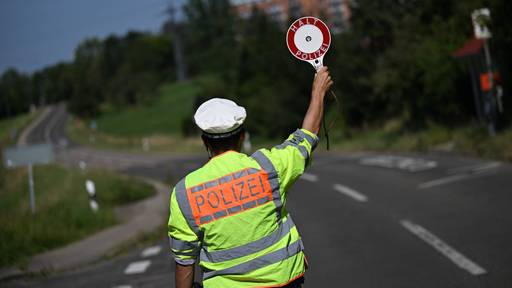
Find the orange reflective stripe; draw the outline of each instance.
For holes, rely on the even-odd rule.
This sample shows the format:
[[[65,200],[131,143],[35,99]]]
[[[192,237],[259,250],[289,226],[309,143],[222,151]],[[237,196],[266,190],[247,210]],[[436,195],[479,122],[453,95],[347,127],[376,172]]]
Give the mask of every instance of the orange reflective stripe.
[[[193,218],[198,226],[222,218],[244,211],[249,210],[273,200],[272,199],[272,188],[268,179],[268,174],[264,171],[252,168],[244,169],[187,189],[188,202],[191,208]]]

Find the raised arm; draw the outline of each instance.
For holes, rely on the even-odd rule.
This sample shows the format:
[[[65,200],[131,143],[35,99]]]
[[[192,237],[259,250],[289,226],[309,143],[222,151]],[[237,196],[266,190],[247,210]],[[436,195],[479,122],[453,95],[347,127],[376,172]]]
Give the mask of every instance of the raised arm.
[[[193,287],[194,273],[194,265],[188,265],[186,266],[176,263],[175,278],[175,287],[178,288],[189,288]]]
[[[328,68],[324,66],[319,70],[315,76],[313,83],[311,98],[308,110],[303,121],[302,128],[316,134],[319,132],[323,115],[324,103],[324,98],[326,93],[329,89],[333,82],[329,73]]]

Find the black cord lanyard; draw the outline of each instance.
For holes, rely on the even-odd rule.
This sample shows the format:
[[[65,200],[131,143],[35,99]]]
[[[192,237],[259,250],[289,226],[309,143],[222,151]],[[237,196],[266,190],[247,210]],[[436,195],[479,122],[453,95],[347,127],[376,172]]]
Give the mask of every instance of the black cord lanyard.
[[[338,99],[336,95],[333,90],[328,91],[330,92],[331,96],[335,99],[337,112],[336,114],[336,118],[333,119],[327,128],[326,119],[325,115],[326,117],[325,98],[324,101],[324,105],[322,123],[324,134],[326,141],[326,148],[329,152],[330,147],[329,132],[330,129],[332,129],[339,116],[339,112],[340,104]]]

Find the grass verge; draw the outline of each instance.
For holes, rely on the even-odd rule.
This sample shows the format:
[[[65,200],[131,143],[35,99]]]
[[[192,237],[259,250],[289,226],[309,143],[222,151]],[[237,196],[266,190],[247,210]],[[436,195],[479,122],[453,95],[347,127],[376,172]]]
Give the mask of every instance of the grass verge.
[[[84,173],[54,165],[36,166],[34,172],[36,203],[36,212],[33,216],[30,210],[26,168],[22,168],[6,171],[7,181],[0,191],[0,255],[0,266],[15,265],[24,266],[30,256],[59,247],[82,238],[106,227],[116,224],[114,213],[115,206],[139,200],[153,195],[154,191],[151,186],[136,180],[106,171],[92,171]],[[100,209],[95,213],[90,210],[88,196],[85,189],[85,179],[90,179],[94,181],[96,186],[97,199]]]
[[[41,109],[33,112],[20,115],[11,118],[0,120],[0,146],[4,146],[11,145],[15,144],[18,137],[21,133],[23,129],[41,113]]]
[[[124,137],[145,135],[158,134],[181,135],[183,122],[184,121],[192,118],[194,101],[201,90],[196,82],[190,80],[189,82],[166,84],[161,86],[151,102],[144,105],[132,107],[104,107],[100,117],[96,119],[98,130],[111,135]]]
[[[403,132],[399,125],[394,121],[390,121],[381,128],[377,128],[361,130],[353,130],[347,131],[343,137],[340,132],[333,137],[334,146],[334,150],[348,152],[366,150],[400,152],[427,152],[431,151],[442,152],[451,152],[470,156],[486,158],[505,161],[512,161],[512,128],[501,132],[494,137],[490,137],[484,127],[476,126],[467,126],[455,128],[451,128],[435,125],[431,125],[426,129],[415,133],[409,132]]]
[[[203,151],[202,144],[199,138],[193,139],[188,139],[181,136],[185,125],[190,125],[192,119],[194,102],[201,89],[195,81],[167,84],[161,87],[152,102],[145,105],[134,107],[104,107],[101,116],[95,120],[98,126],[94,130],[90,128],[90,120],[83,120],[74,118],[69,123],[67,131],[70,138],[76,143],[100,148],[136,151],[156,151],[189,152]]]

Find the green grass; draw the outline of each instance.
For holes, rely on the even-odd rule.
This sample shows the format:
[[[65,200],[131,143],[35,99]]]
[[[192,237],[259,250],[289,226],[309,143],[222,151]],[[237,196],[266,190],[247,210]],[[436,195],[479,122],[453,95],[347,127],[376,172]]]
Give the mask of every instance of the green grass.
[[[22,168],[7,171],[5,176],[8,180],[0,190],[0,266],[13,265],[23,266],[30,256],[70,243],[116,223],[114,212],[114,206],[135,201],[153,195],[154,191],[151,186],[136,180],[105,171],[93,171],[84,173],[75,170],[53,165],[47,166],[36,166],[34,172],[36,203],[36,214],[32,215],[30,208],[26,169]],[[89,199],[85,189],[85,179],[90,179],[94,181],[96,186],[97,199],[100,209],[95,213],[89,209]]]
[[[17,139],[21,133],[24,128],[33,120],[39,115],[40,111],[36,111],[36,112],[19,115],[11,118],[0,120],[0,146],[4,146],[11,145],[15,144]],[[14,139],[11,136],[12,131],[16,131]]]
[[[140,152],[144,151],[143,146],[143,139],[147,139],[150,144],[150,148],[148,152],[168,152],[191,153],[195,153],[199,151],[204,151],[200,137],[193,137],[187,138],[179,135],[159,134],[144,136],[117,136],[102,132],[93,131],[89,129],[83,120],[74,118],[68,123],[67,134],[73,142],[89,146],[100,149],[106,149],[123,150],[135,152]]]
[[[424,130],[417,132],[409,132],[403,131],[400,124],[395,121],[390,121],[382,127],[376,128],[369,128],[362,130],[352,130],[346,131],[345,136],[334,133],[333,141],[334,151],[358,151],[365,150],[382,151],[405,152],[419,152],[434,151],[449,152],[478,157],[508,161],[512,161],[512,129],[504,130],[494,137],[490,137],[484,127],[476,126],[465,126],[454,128],[449,128],[432,124]]]
[[[151,144],[151,151],[162,152],[205,152],[199,137],[184,138],[182,135],[183,125],[192,119],[194,101],[198,95],[210,90],[215,91],[220,90],[215,88],[207,88],[217,81],[207,78],[181,83],[176,83],[163,85],[155,97],[153,102],[143,106],[133,107],[105,108],[101,116],[97,119],[98,131],[92,131],[84,120],[74,119],[68,127],[68,134],[74,142],[101,148],[141,151],[143,138],[147,138]],[[416,151],[449,151],[479,157],[491,158],[512,161],[512,129],[503,132],[493,138],[489,137],[481,127],[472,126],[458,127],[453,129],[434,124],[430,124],[425,130],[417,132],[407,132],[402,121],[398,118],[387,121],[382,127],[368,127],[364,129],[349,129],[339,128],[331,130],[331,146],[333,151],[357,151],[366,150],[407,152]],[[268,147],[281,143],[284,139],[260,139],[253,137],[253,148]],[[327,119],[337,118],[330,110]],[[323,140],[318,149],[325,150],[325,144]]]
[[[194,102],[201,90],[196,80],[191,82],[167,84],[162,86],[151,103],[135,107],[104,107],[101,116],[96,119],[97,127],[96,132],[89,128],[90,120],[86,120],[74,118],[69,124],[67,129],[68,135],[74,142],[98,148],[143,151],[143,139],[148,138],[150,145],[150,151],[191,152],[203,151],[202,145],[199,138],[187,139],[182,136],[182,126],[192,123],[193,108]]]
[[[135,136],[161,134],[180,135],[182,130],[183,121],[192,118],[194,101],[196,96],[200,90],[194,81],[193,82],[177,83],[163,85],[155,97],[154,101],[143,106],[131,107],[123,107],[118,109],[111,107],[106,109],[97,120],[98,131],[117,136]]]

